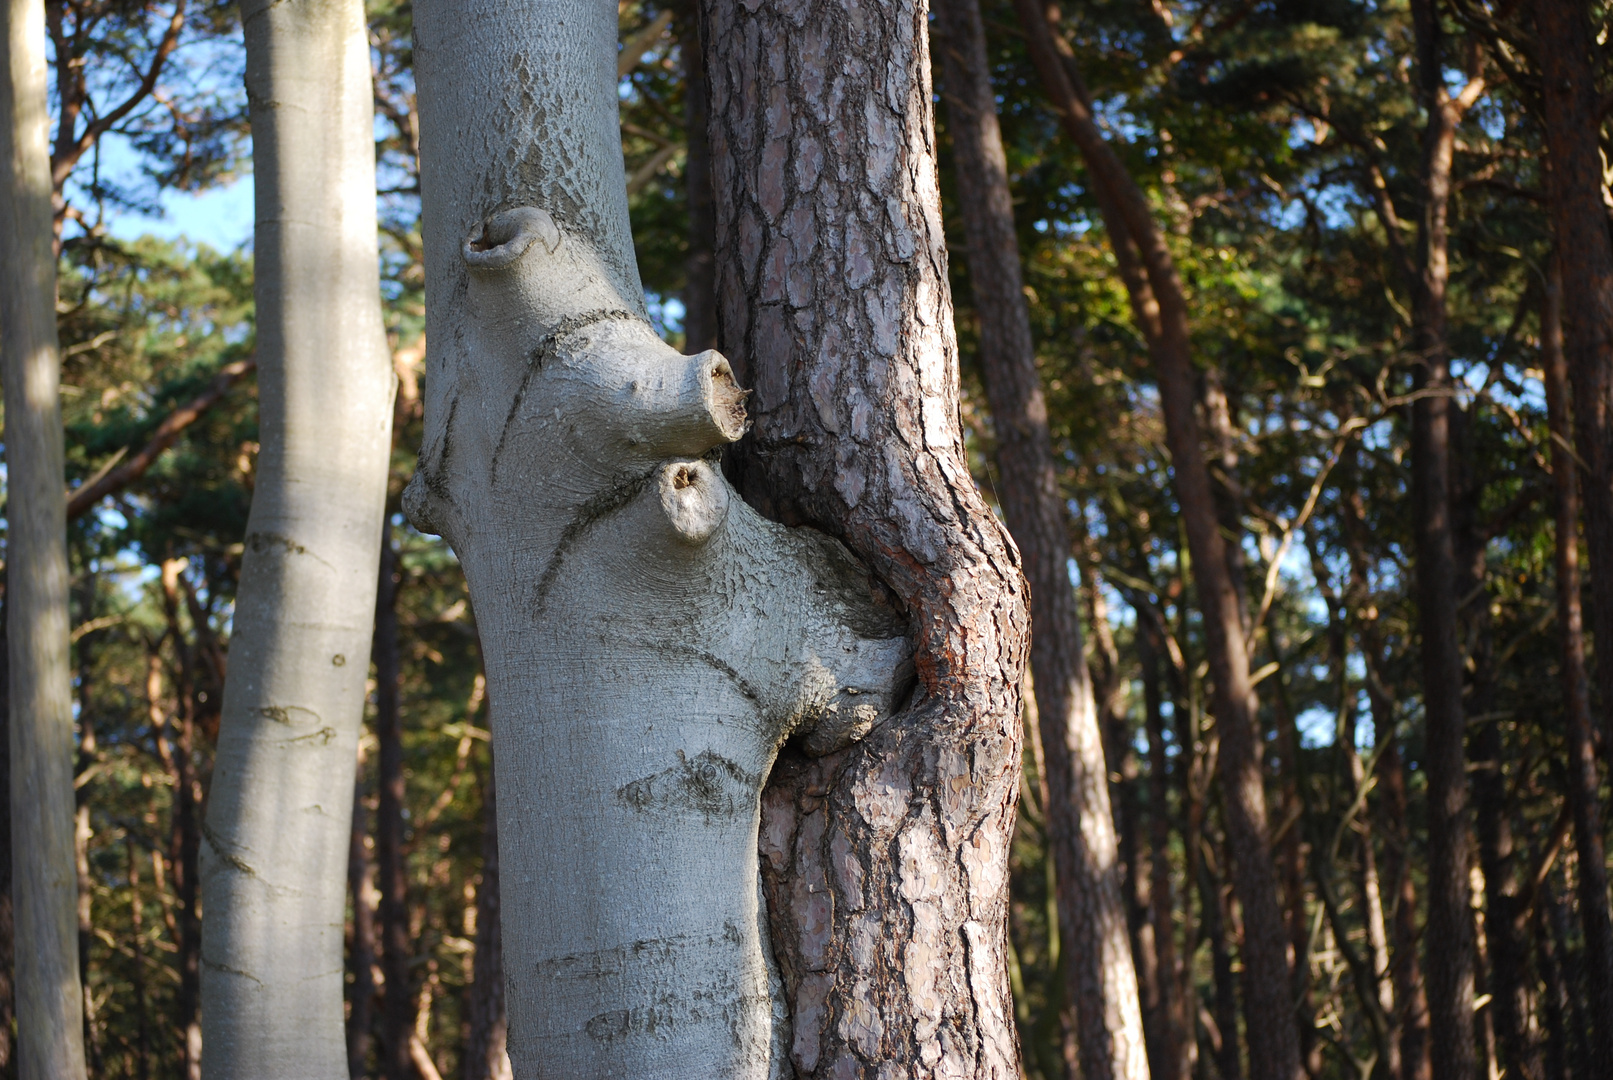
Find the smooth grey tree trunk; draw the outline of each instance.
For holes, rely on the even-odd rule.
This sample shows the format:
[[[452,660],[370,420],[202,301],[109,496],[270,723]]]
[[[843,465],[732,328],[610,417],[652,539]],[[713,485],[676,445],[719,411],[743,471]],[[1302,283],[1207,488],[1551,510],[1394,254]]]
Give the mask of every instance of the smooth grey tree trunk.
[[[712,456],[745,430],[744,398],[725,359],[712,351],[683,357],[653,334],[633,258],[617,117],[616,8],[607,0],[424,0],[415,7],[416,76],[420,100],[428,355],[424,450],[403,504],[415,524],[447,537],[464,567],[481,634],[495,751],[502,930],[510,1056],[516,1077],[763,1080],[785,1074],[789,1037],[760,901],[757,849],[760,792],[781,743],[793,736],[818,754],[842,747],[891,711],[910,651],[901,622],[875,605],[864,570],[833,540],[767,522],[732,494]]]
[[[369,53],[361,0],[249,0],[243,7],[257,183],[256,296],[262,448],[245,546],[217,755],[203,839],[202,887],[205,916],[202,957],[203,1076],[331,1080],[348,1075],[343,1018],[343,930],[356,746],[363,714],[388,463],[394,379],[381,321],[376,225]]]
[[[1075,1007],[1082,1072],[1088,1080],[1147,1080],[1150,1070],[1122,888],[1123,865],[1109,795],[1109,780],[1093,685],[1083,647],[1079,610],[1069,576],[1070,516],[1059,489],[1045,397],[1037,368],[1006,165],[978,0],[936,0],[936,31],[971,285],[979,324],[980,364],[996,433],[1000,501],[1031,588],[1031,662],[1049,794],[1047,822],[1056,871],[1067,1000]]]
[[[0,161],[0,368],[3,373],[7,491],[6,613],[9,666],[11,809],[19,1075],[24,1080],[71,1080],[84,1077],[83,1015],[75,921],[76,891],[67,564],[63,437],[58,396],[59,368],[47,137],[45,24],[42,0],[6,0],[0,37]]]

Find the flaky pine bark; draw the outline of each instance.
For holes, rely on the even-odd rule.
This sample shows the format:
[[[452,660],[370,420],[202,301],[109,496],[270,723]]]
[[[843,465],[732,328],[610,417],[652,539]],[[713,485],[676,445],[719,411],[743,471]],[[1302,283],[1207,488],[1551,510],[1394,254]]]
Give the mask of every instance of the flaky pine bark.
[[[502,935],[511,1058],[517,1077],[641,1076],[762,1080],[787,1073],[788,1035],[759,894],[757,843],[761,789],[780,745],[792,735],[817,754],[839,750],[888,714],[907,680],[905,629],[871,597],[865,571],[833,540],[766,521],[734,495],[712,460],[744,431],[744,397],[721,355],[679,356],[653,334],[633,260],[616,111],[616,13],[598,0],[549,0],[533,5],[436,0],[415,6],[429,340],[425,449],[403,503],[414,522],[449,539],[465,570],[484,650],[498,786]]]
[[[243,5],[256,177],[256,305],[262,447],[247,532],[202,854],[203,934],[201,994],[206,1076],[324,1080],[348,1075],[343,1018],[343,930],[356,746],[362,720],[389,452],[393,377],[381,320],[374,189],[373,107],[363,6],[358,0],[256,0]]]
[[[1410,269],[1417,397],[1411,408],[1411,470],[1416,559],[1415,566],[1425,722],[1424,764],[1427,771],[1428,911],[1424,945],[1430,1015],[1430,1057],[1435,1080],[1470,1080],[1476,1067],[1474,1035],[1475,965],[1469,877],[1472,854],[1464,741],[1463,674],[1453,513],[1451,444],[1454,403],[1446,331],[1446,296],[1449,273],[1448,212],[1456,129],[1464,107],[1445,87],[1439,14],[1433,0],[1413,0],[1418,86],[1427,116],[1422,149],[1423,202],[1416,261]]]
[[[1584,961],[1592,1000],[1595,1029],[1592,1034],[1598,1069],[1605,1073],[1613,1068],[1613,921],[1609,915],[1608,886],[1598,775],[1585,664],[1577,524],[1579,520],[1578,471],[1574,457],[1569,451],[1574,435],[1569,395],[1569,374],[1562,323],[1562,276],[1555,266],[1548,279],[1542,325],[1542,356],[1552,441],[1552,468],[1556,499],[1555,559],[1558,625],[1562,640],[1562,679],[1567,757],[1566,784],[1579,858],[1578,877],[1580,915],[1585,937]]]
[[[756,387],[756,430],[738,462],[744,495],[777,519],[812,523],[845,539],[900,599],[915,633],[918,688],[905,709],[845,755],[784,760],[769,784],[762,843],[770,916],[795,1030],[790,1055],[798,1075],[1018,1076],[1006,949],[1007,853],[1014,811],[1021,740],[1019,687],[1025,657],[1026,599],[1014,549],[973,486],[965,463],[959,420],[958,374],[935,165],[926,4],[895,0],[877,4],[709,1],[705,6],[714,175],[718,197],[717,263],[722,343]]]
[[[1302,1073],[1298,1033],[1290,986],[1288,946],[1269,841],[1258,728],[1238,586],[1229,571],[1227,545],[1222,535],[1195,409],[1196,393],[1187,308],[1182,281],[1145,196],[1104,137],[1071,74],[1074,65],[1062,56],[1041,0],[1016,0],[1015,4],[1041,82],[1086,163],[1130,294],[1134,315],[1147,340],[1159,390],[1176,491],[1187,536],[1204,626],[1220,745],[1219,763],[1233,863],[1233,886],[1243,910],[1243,997],[1252,1076],[1257,1080],[1292,1080]],[[1134,255],[1143,273],[1125,272]]]
[[[69,1080],[85,1076],[83,1016],[75,925],[73,754],[63,436],[58,395],[59,372],[50,178],[48,164],[44,9],[41,0],[8,0],[0,11],[0,226],[0,375],[4,392],[7,507],[6,606],[9,671],[9,729],[12,884],[14,910],[19,1076],[24,1080]]]
[[[1122,873],[1108,788],[1108,774],[1093,688],[1084,653],[1077,599],[1069,578],[1070,518],[1058,487],[1045,397],[1037,368],[1015,230],[1007,170],[986,53],[984,29],[977,0],[937,0],[937,39],[971,283],[979,325],[980,363],[996,435],[1000,501],[1031,591],[1031,663],[1049,795],[1046,818],[1056,873],[1067,1001],[1075,1007],[1082,1072],[1090,1080],[1146,1078],[1149,1074],[1138,989],[1122,896]]]

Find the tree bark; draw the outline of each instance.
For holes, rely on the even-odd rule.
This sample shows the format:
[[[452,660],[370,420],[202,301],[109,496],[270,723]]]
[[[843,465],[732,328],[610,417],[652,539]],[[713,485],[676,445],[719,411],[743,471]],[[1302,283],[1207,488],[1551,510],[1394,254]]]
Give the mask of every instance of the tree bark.
[[[914,630],[919,687],[904,710],[843,756],[783,760],[769,785],[762,850],[772,923],[795,1026],[792,1060],[800,1076],[819,1077],[901,1070],[913,1076],[1018,1076],[1007,975],[1006,862],[1017,790],[1027,600],[1014,549],[972,484],[962,451],[956,352],[936,175],[926,4],[894,0],[871,8],[828,0],[812,3],[706,4],[714,174],[718,196],[717,261],[722,342],[758,391],[755,430],[737,465],[744,495],[776,520],[809,522],[842,538],[897,595]]]
[[[59,362],[55,312],[55,264],[47,138],[45,26],[42,0],[6,0],[0,40],[0,158],[5,163],[0,198],[0,377],[3,381],[8,505],[6,614],[8,622],[12,856],[19,1074],[22,1080],[67,1080],[84,1077],[83,1005],[75,930],[73,755],[63,437],[58,396]]]
[[[375,609],[376,566],[386,490],[394,378],[381,320],[374,188],[373,99],[362,3],[254,0],[243,9],[257,182],[256,299],[262,444],[245,547],[202,856],[204,1074],[325,1080],[349,1073],[343,1018],[343,931],[353,778]]]
[[[366,807],[363,798],[365,760],[361,745],[357,763],[348,869],[348,886],[353,912],[348,965],[353,978],[347,1021],[347,1047],[349,1074],[355,1080],[366,1076],[373,1039],[371,1031],[376,991],[374,972],[376,957],[375,911],[370,902],[370,893],[373,886],[373,866],[366,843],[368,836]]]
[[[1251,1073],[1255,1080],[1293,1080],[1302,1074],[1297,1023],[1276,1022],[1294,1016],[1286,935],[1270,849],[1258,729],[1238,587],[1228,570],[1227,546],[1222,536],[1195,410],[1196,393],[1186,301],[1179,273],[1143,194],[1103,136],[1070,73],[1074,65],[1061,55],[1041,0],[1015,0],[1041,82],[1086,163],[1117,254],[1134,248],[1148,285],[1147,293],[1133,287],[1139,275],[1124,274],[1136,319],[1148,342],[1160,396],[1177,495],[1188,540],[1204,627],[1220,741],[1219,762],[1233,864],[1234,887],[1244,912],[1243,990]]]
[[[986,53],[984,29],[976,0],[938,0],[936,26],[970,278],[979,323],[981,368],[996,435],[1000,501],[1031,591],[1031,662],[1049,794],[1046,819],[1056,869],[1067,1001],[1075,1007],[1083,1075],[1090,1080],[1146,1078],[1149,1072],[1138,991],[1122,894],[1122,873],[1108,788],[1108,773],[1092,683],[1084,653],[1077,598],[1069,578],[1070,516],[1058,487],[1046,402],[1036,363],[1004,154]]]
[[[469,1016],[462,1080],[510,1080],[507,1051],[507,1018],[505,1000],[505,977],[502,959],[502,923],[500,909],[500,873],[498,848],[496,779],[491,771],[485,784],[481,879],[476,898],[476,934],[471,987],[466,997]]]
[[[9,653],[6,628],[7,618],[3,584],[0,582],[0,1075],[11,1077],[15,1055],[14,1030],[16,998],[14,955],[13,858],[14,847],[11,808],[11,756],[9,694]]]
[[[376,843],[381,955],[384,984],[381,1043],[383,1074],[387,1080],[413,1080],[414,1071],[409,1043],[415,1027],[417,995],[411,973],[415,949],[410,933],[404,816],[406,787],[403,759],[397,612],[396,607],[399,577],[390,521],[382,525],[374,639],[372,649],[375,667],[378,793]]]
[[[818,754],[842,749],[887,715],[905,688],[906,628],[875,604],[864,572],[843,548],[816,534],[770,524],[734,496],[712,461],[744,428],[743,395],[721,355],[678,356],[650,328],[632,252],[617,118],[615,13],[592,0],[552,0],[540,12],[491,0],[415,6],[429,343],[424,452],[403,504],[415,523],[447,537],[465,569],[484,649],[498,783],[502,929],[512,1065],[521,1076],[775,1077],[787,1069],[788,1036],[759,895],[757,843],[761,789],[781,742],[793,735]]]
[[[680,0],[672,21],[684,74],[686,156],[684,174],[688,221],[688,249],[684,264],[685,284],[682,298],[684,306],[685,353],[693,354],[717,347],[714,246],[715,236],[715,197],[712,181],[708,118],[709,102],[698,0]]]
[[[1563,349],[1574,394],[1575,444],[1587,470],[1582,482],[1586,539],[1593,597],[1593,639],[1599,643],[1613,643],[1613,247],[1604,200],[1603,163],[1599,142],[1603,116],[1596,75],[1596,45],[1588,8],[1571,3],[1540,3],[1532,5],[1541,71],[1542,116],[1549,167],[1545,172],[1547,199],[1562,276]],[[1598,648],[1595,674],[1604,710],[1613,707],[1613,647]],[[1613,1016],[1613,997],[1600,997],[1597,1008],[1600,1016]],[[1602,1053],[1613,1045],[1612,1034],[1596,1036]],[[1599,986],[1594,993],[1613,994],[1613,986]],[[1613,1058],[1603,1058],[1602,1067],[1613,1071]],[[1602,737],[1610,735],[1604,716]]]
[[[1562,637],[1562,681],[1567,752],[1566,784],[1579,858],[1578,883],[1580,915],[1585,939],[1584,960],[1595,1021],[1592,1036],[1597,1068],[1604,1072],[1613,1069],[1613,922],[1610,918],[1602,811],[1585,665],[1578,541],[1579,501],[1575,456],[1567,451],[1574,437],[1574,419],[1570,410],[1567,361],[1562,321],[1563,277],[1555,266],[1548,280],[1542,330],[1542,355],[1552,442],[1552,467],[1556,499],[1556,578],[1558,623]]]
[[[1452,386],[1446,337],[1446,291],[1448,279],[1448,211],[1453,153],[1460,108],[1444,87],[1438,13],[1432,0],[1414,0],[1412,9],[1417,49],[1417,77],[1427,116],[1422,149],[1423,208],[1418,231],[1418,255],[1412,278],[1416,399],[1411,408],[1411,468],[1415,539],[1415,570],[1425,718],[1424,766],[1427,774],[1428,910],[1425,944],[1430,1023],[1430,1054],[1434,1080],[1471,1080],[1476,1066],[1474,1037],[1475,961],[1469,878],[1472,853],[1464,741],[1463,674],[1451,484]]]
[[[1164,649],[1163,634],[1151,609],[1137,607],[1136,640],[1142,671],[1146,736],[1148,743],[1148,817],[1150,829],[1151,867],[1150,901],[1160,990],[1158,1036],[1149,1043],[1150,1071],[1155,1080],[1190,1080],[1193,1061],[1187,1049],[1187,1034],[1192,1030],[1191,1019],[1182,1009],[1182,976],[1176,950],[1170,857],[1169,760],[1165,744],[1161,668]]]

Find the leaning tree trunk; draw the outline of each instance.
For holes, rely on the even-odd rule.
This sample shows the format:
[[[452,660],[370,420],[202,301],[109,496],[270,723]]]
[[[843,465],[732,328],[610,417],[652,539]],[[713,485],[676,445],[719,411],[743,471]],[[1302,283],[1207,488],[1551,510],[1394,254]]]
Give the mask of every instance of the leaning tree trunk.
[[[356,749],[363,713],[390,442],[393,377],[381,319],[376,231],[370,71],[363,7],[359,0],[254,0],[243,6],[257,178],[256,297],[262,451],[248,525],[216,761],[204,832],[202,886],[205,919],[202,964],[204,1075],[323,1079],[348,1075],[343,1019],[343,930]]]
[[[75,915],[73,756],[63,438],[58,395],[59,372],[47,135],[45,24],[42,0],[8,0],[0,11],[0,162],[0,373],[3,377],[8,506],[6,611],[9,670],[11,853],[13,864],[18,1074],[23,1080],[68,1080],[86,1075]]]
[[[1084,653],[1076,595],[1069,578],[1070,517],[1058,487],[1046,402],[1036,364],[1007,171],[977,0],[937,0],[937,46],[942,55],[948,124],[980,337],[980,362],[996,434],[1000,498],[1006,521],[1020,551],[1031,592],[1031,662],[1049,794],[1046,816],[1055,865],[1067,1000],[1075,1008],[1082,1073],[1089,1080],[1132,1080],[1149,1077],[1139,994],[1121,889],[1122,872],[1108,790],[1108,772],[1092,685]]]
[[[1014,548],[972,484],[962,446],[957,361],[937,184],[925,3],[894,0],[873,4],[709,1],[705,4],[722,342],[757,388],[756,430],[737,463],[746,497],[780,520],[807,522],[843,538],[899,598],[915,635],[918,688],[903,711],[847,753],[815,759],[792,753],[770,781],[762,846],[771,920],[794,1022],[793,1063],[800,1077],[875,1075],[1006,1077],[1019,1075],[1007,976],[1007,856],[1017,790],[1027,600]]]
[[[415,6],[429,343],[424,451],[403,503],[415,524],[447,537],[465,570],[484,650],[497,773],[502,932],[510,1058],[519,1077],[644,1076],[759,1080],[787,1073],[788,1033],[760,899],[757,845],[761,791],[779,746],[792,735],[817,754],[841,749],[886,716],[905,687],[909,646],[901,622],[875,602],[865,572],[841,546],[817,533],[771,524],[730,493],[713,456],[744,431],[744,397],[721,355],[680,356],[653,334],[633,260],[617,119],[615,11],[598,0],[551,0],[528,6],[492,0],[424,0]],[[912,833],[911,881],[916,899],[929,895],[934,836]],[[894,789],[868,785],[856,789],[872,813],[899,817]]]
[[[1302,1074],[1286,935],[1272,856],[1264,791],[1259,732],[1238,583],[1231,574],[1199,429],[1187,304],[1182,280],[1143,192],[1103,136],[1082,89],[1072,80],[1073,64],[1060,55],[1056,33],[1040,0],[1015,0],[1038,76],[1087,166],[1129,294],[1134,317],[1147,340],[1157,382],[1178,497],[1202,613],[1220,745],[1219,762],[1235,892],[1244,912],[1243,991],[1251,1075],[1257,1080],[1294,1080]],[[1235,1041],[1236,1032],[1226,1031],[1222,1038]],[[1135,261],[1143,272],[1126,268]]]

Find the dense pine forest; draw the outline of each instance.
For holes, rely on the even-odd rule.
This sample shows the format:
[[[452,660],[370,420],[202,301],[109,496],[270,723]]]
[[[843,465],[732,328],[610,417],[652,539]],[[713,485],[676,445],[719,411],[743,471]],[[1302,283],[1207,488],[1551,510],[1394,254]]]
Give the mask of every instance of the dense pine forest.
[[[1613,1070],[1605,831],[1613,660],[1613,422],[1584,343],[1611,334],[1606,253],[1613,201],[1604,175],[1587,210],[1567,176],[1574,152],[1609,155],[1613,10],[1594,0],[981,0],[979,10],[1067,548],[1106,774],[1123,911],[1153,1080],[1264,1080],[1267,1033],[1291,1024],[1310,1078],[1592,1080]],[[251,173],[242,32],[235,6],[203,0],[48,0],[51,130],[71,563],[78,923],[90,1076],[200,1077],[200,855],[258,443],[252,251],[129,229]],[[475,618],[455,554],[405,522],[401,498],[421,448],[424,303],[417,113],[408,0],[369,2],[386,325],[398,382],[389,499],[348,872],[347,1033],[352,1076],[505,1076],[498,860],[487,695]],[[694,3],[620,0],[619,101],[634,237],[657,331],[685,352],[719,346],[706,88]],[[1069,785],[1048,780],[1066,757],[1026,693],[1025,748],[1011,863],[1010,974],[1025,1077],[1044,1080],[1084,1075],[1069,969],[1080,939],[1061,912],[1056,832],[1071,818]],[[965,87],[967,31],[937,3],[931,42],[940,177],[975,483],[1005,514],[1017,479],[991,371],[998,279],[980,255],[962,133],[980,99]],[[1181,415],[1195,420],[1226,572],[1207,575],[1177,481]],[[1247,654],[1248,735],[1227,712],[1226,626]],[[1275,875],[1275,922],[1242,898],[1254,864]],[[1246,978],[1263,942],[1287,958],[1287,986]],[[0,1055],[11,1061],[11,987],[0,983]],[[11,950],[10,906],[2,906],[0,948]]]

